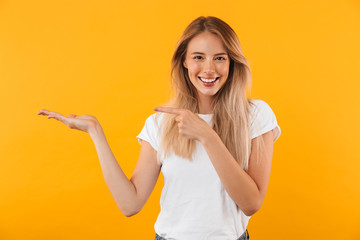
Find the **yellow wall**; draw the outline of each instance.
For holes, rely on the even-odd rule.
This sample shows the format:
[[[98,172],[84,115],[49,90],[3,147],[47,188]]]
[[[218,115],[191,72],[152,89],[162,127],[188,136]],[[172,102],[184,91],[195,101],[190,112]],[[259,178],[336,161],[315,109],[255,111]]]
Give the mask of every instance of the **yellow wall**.
[[[140,146],[136,138],[148,116],[154,112],[153,108],[167,101],[169,96],[170,61],[174,47],[183,30],[192,20],[201,15],[218,17],[230,24],[238,34],[245,56],[249,59],[253,74],[253,86],[250,97],[263,99],[273,108],[283,133],[275,144],[272,171],[267,195],[261,210],[250,219],[248,229],[252,239],[359,239],[360,193],[359,157],[360,49],[360,2],[355,0],[321,1],[211,1],[207,0],[187,1],[95,1],[91,0],[31,1],[2,0],[0,7],[0,239],[128,239],[154,239],[153,227],[159,210],[159,201],[163,180],[161,176],[152,195],[142,211],[134,217],[126,218],[118,209],[105,184],[94,146],[88,134],[70,129],[56,120],[36,115],[43,108],[65,114],[91,114],[99,119],[114,153],[125,173],[130,177],[139,155]]]

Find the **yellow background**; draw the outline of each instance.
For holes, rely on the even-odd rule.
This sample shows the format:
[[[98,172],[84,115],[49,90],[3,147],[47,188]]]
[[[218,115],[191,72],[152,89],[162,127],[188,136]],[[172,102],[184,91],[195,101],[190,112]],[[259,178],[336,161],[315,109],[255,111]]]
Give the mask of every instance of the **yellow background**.
[[[211,1],[207,0],[187,1],[103,1],[97,0],[17,1],[1,0],[0,8],[0,239],[154,239],[154,225],[159,209],[159,201],[163,180],[161,176],[153,193],[141,212],[130,218],[124,217],[113,200],[103,178],[94,145],[87,133],[69,129],[61,123],[36,114],[42,108],[65,114],[89,114],[98,117],[116,158],[129,179],[139,156],[140,146],[136,138],[154,107],[168,101],[170,81],[170,61],[176,42],[187,25],[198,16],[217,16],[229,24],[238,34],[245,56],[249,59],[253,75],[253,86],[250,97],[265,100],[274,111],[282,131],[279,140],[275,143],[272,170],[268,191],[263,206],[250,220],[248,227],[251,239],[360,239],[360,176],[359,172],[360,98],[360,2],[355,0],[321,1]]]

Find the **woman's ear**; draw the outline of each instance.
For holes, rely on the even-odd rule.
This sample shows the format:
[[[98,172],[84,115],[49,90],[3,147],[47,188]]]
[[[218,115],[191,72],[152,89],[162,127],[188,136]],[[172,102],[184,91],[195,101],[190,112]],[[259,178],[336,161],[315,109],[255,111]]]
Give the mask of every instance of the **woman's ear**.
[[[183,65],[186,69],[187,67],[186,60],[183,61]]]

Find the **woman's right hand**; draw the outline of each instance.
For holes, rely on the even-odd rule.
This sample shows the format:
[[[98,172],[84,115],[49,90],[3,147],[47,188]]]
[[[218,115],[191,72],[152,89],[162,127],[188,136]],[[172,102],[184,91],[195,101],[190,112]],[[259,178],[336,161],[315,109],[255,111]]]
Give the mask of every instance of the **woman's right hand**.
[[[38,112],[38,115],[44,115],[48,116],[48,119],[53,118],[63,123],[70,128],[80,130],[89,133],[89,131],[93,128],[95,128],[97,124],[99,124],[98,120],[94,116],[88,115],[84,115],[78,116],[73,114],[69,114],[68,117],[62,115],[62,114],[55,112],[50,111],[43,109]]]

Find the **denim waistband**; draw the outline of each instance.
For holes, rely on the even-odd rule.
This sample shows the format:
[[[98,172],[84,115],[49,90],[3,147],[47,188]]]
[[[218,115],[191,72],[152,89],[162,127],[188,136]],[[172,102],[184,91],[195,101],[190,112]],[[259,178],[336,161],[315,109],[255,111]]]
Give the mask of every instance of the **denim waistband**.
[[[248,240],[250,238],[247,228],[246,231],[236,240]],[[160,236],[156,233],[155,240],[166,240],[166,239]]]

